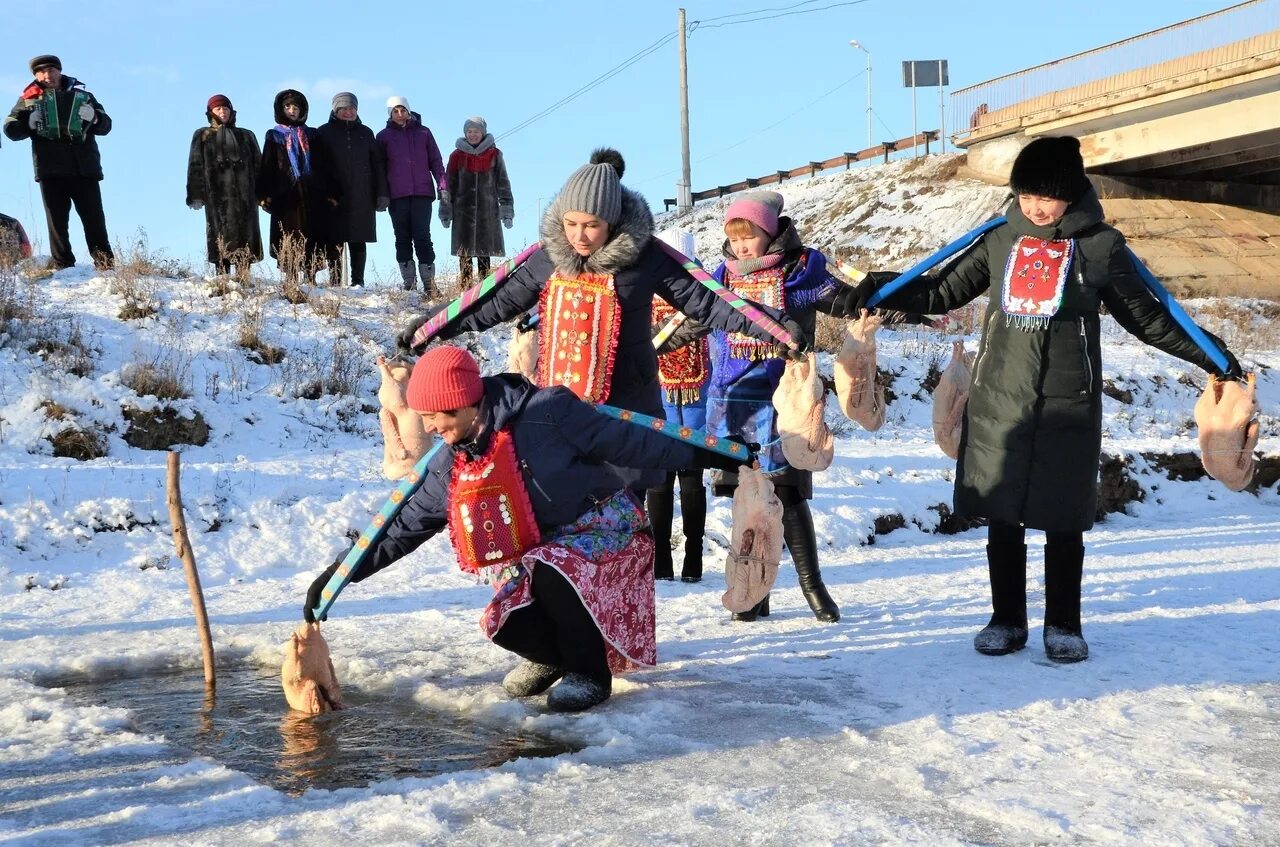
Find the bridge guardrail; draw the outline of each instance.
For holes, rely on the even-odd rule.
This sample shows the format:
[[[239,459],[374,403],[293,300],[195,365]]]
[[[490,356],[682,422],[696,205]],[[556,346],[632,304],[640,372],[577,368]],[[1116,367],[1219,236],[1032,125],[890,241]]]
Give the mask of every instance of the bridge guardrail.
[[[1272,41],[1280,42],[1280,0],[1251,0],[1228,8],[954,91],[951,96],[952,138],[962,142],[968,136],[1067,103],[1155,84],[1176,75],[1184,75],[1245,59],[1261,50],[1276,49]]]
[[[930,142],[939,139],[941,130],[928,130],[894,141],[885,141],[878,145],[853,153],[844,153],[823,161],[813,161],[789,170],[782,170],[757,178],[748,178],[739,182],[692,193],[692,202],[720,197],[757,187],[780,183],[790,178],[815,175],[822,171],[841,166],[848,168],[854,163],[882,156],[887,164],[891,152],[910,149],[923,145],[928,156]],[[677,198],[664,198],[664,211],[678,205]]]

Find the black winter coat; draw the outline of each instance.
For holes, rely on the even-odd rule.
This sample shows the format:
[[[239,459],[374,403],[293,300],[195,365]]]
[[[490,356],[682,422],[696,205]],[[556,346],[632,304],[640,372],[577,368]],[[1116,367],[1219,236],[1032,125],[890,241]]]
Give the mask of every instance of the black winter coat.
[[[248,255],[255,262],[263,258],[255,185],[261,162],[261,153],[257,139],[251,130],[235,127],[235,112],[227,124],[222,125],[208,112],[209,125],[195,131],[190,147],[186,189],[186,204],[196,201],[203,203],[206,224],[207,261],[215,264],[225,259],[229,261]]]
[[[576,519],[626,486],[614,467],[678,470],[695,464],[695,454],[705,452],[640,426],[604,416],[564,387],[538,389],[519,374],[503,374],[484,378],[485,394],[480,413],[486,426],[478,444],[461,447],[444,446],[431,461],[426,478],[389,525],[383,538],[371,549],[352,581],[358,582],[407,555],[447,526],[448,498],[456,449],[469,449],[481,454],[488,446],[488,435],[509,426],[537,523],[543,535]]]
[[[38,98],[20,97],[4,122],[4,134],[12,140],[31,139],[35,176],[37,183],[45,177],[80,177],[103,180],[103,172],[96,137],[108,135],[113,124],[102,106],[75,78],[64,75],[57,95],[60,115],[66,116],[76,89],[88,95],[88,103],[95,109],[96,119],[89,127],[84,139],[64,137],[56,140],[34,134],[29,125],[29,115],[39,102]],[[38,84],[33,81],[23,94],[31,93]]]
[[[331,244],[376,242],[376,203],[379,198],[388,198],[388,191],[384,147],[376,141],[372,130],[358,119],[345,122],[332,113],[329,121],[316,131],[316,146],[322,149],[330,191],[337,200],[339,205],[327,207],[326,237]]]
[[[1015,200],[1007,213],[1008,222],[987,233],[979,243],[936,276],[909,285],[881,305],[939,315],[988,293],[989,300],[964,419],[954,498],[957,514],[992,519],[1048,531],[1068,532],[1090,530],[1095,519],[1101,434],[1102,386],[1099,309],[1103,304],[1120,325],[1144,342],[1210,372],[1219,370],[1143,285],[1127,252],[1122,234],[1104,223],[1099,198],[1091,191],[1070,206],[1058,222],[1040,228],[1024,218]],[[1052,240],[1076,239],[1076,249],[1060,308],[1045,329],[1027,331],[1006,322],[1001,303],[1004,271],[1015,241],[1023,235]]]
[[[460,137],[448,160],[446,176],[452,199],[450,207],[441,209],[442,219],[452,218],[451,253],[456,256],[506,256],[505,246],[501,223],[502,219],[513,220],[514,204],[510,183],[501,151],[493,146],[493,136],[487,134],[480,144],[473,147]]]
[[[612,274],[622,313],[607,404],[662,417],[661,393],[657,377],[657,356],[652,343],[651,322],[653,296],[660,296],[682,312],[710,326],[745,333],[765,341],[773,338],[694,279],[653,240],[653,218],[642,196],[623,188],[622,219],[608,243],[585,260],[574,252],[564,235],[559,202],[552,203],[544,215],[541,226],[542,246],[481,304],[439,335],[446,339],[465,331],[483,330],[512,319],[537,306],[543,288],[557,267],[567,276],[586,271]],[[758,307],[776,320],[783,318],[776,310]]]

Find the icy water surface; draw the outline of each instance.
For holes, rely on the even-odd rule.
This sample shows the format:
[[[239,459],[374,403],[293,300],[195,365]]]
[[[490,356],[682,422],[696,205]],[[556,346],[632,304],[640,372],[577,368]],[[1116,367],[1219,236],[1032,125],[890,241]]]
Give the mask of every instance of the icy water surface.
[[[187,754],[208,757],[286,793],[299,794],[310,788],[332,789],[365,785],[382,780],[492,767],[517,758],[551,756],[577,751],[581,747],[530,734],[460,720],[458,716],[430,711],[408,699],[388,694],[370,695],[353,686],[343,685],[342,694],[347,710],[311,717],[287,709],[278,670],[240,665],[218,669],[216,696],[206,700],[202,673],[198,669],[101,680],[66,678],[52,682],[79,704],[127,708],[139,732],[164,736],[168,744]]]

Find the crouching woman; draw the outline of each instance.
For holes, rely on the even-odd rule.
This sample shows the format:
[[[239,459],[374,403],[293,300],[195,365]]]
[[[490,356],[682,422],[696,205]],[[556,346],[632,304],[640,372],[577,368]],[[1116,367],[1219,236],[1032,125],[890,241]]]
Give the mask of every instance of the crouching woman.
[[[447,527],[461,568],[491,584],[496,592],[482,614],[481,628],[492,641],[526,660],[506,676],[502,686],[513,697],[533,696],[549,690],[548,709],[563,712],[583,711],[609,698],[613,674],[656,663],[653,548],[642,505],[619,475],[619,468],[676,470],[694,466],[736,469],[753,459],[744,445],[734,459],[601,414],[564,387],[540,389],[515,373],[481,378],[476,360],[462,348],[443,346],[432,349],[416,363],[406,391],[408,405],[422,416],[427,431],[439,435],[446,445],[432,460],[424,480],[368,554],[351,580],[357,583],[399,560]],[[303,614],[309,620],[325,585],[339,565],[333,564],[313,582]]]

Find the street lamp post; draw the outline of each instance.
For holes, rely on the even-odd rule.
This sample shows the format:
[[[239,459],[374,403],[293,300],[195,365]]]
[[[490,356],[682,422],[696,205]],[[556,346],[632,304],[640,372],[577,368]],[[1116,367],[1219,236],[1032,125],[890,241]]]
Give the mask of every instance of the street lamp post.
[[[866,79],[867,91],[866,95],[867,143],[867,150],[873,146],[872,137],[872,57],[870,51],[857,40],[853,39],[849,42],[852,47],[862,50],[866,55]],[[873,158],[868,158],[868,166],[873,165]]]

